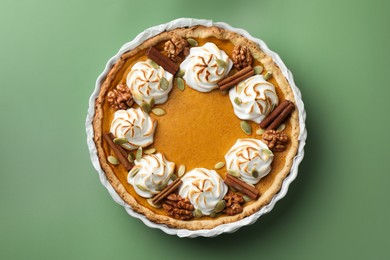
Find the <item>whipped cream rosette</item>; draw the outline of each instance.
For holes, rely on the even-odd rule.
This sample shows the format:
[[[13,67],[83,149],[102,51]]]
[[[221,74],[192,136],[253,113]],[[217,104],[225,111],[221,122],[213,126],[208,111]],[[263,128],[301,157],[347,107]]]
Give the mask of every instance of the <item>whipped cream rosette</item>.
[[[154,195],[158,193],[166,187],[171,181],[171,176],[173,173],[175,166],[174,162],[170,162],[160,153],[155,153],[157,154],[145,155],[138,161],[135,161],[135,165],[128,174],[128,183],[132,185],[137,193],[141,196],[145,198],[150,198]]]
[[[273,111],[274,108],[278,105],[279,101],[278,97],[276,93],[274,85],[271,83],[266,81],[262,75],[255,75],[241,82],[229,91],[229,97],[233,106],[235,115],[243,120],[250,120],[259,123],[269,114]],[[237,97],[240,102],[234,102]]]
[[[236,143],[232,146],[225,156],[227,171],[234,171],[239,174],[241,179],[247,183],[251,184],[255,184],[259,182],[261,178],[267,175],[271,170],[271,165],[274,156],[271,150],[261,141],[257,139],[238,139]]]
[[[139,147],[145,147],[153,143],[154,135],[155,130],[157,125],[157,121],[156,121],[143,111],[140,107],[135,109],[131,108],[126,110],[119,110],[114,113],[114,118],[112,122],[111,121],[110,132],[117,138],[126,138],[128,142],[121,145],[123,147],[129,150],[133,150]]]
[[[128,74],[126,79],[126,83],[130,90],[136,103],[139,105],[141,105],[143,101],[149,102],[154,99],[155,104],[161,104],[166,102],[168,98],[169,93],[172,89],[172,85],[173,75],[166,71],[160,66],[150,60],[138,62],[133,66]]]
[[[200,47],[193,47],[190,49],[190,53],[181,64],[179,68],[185,72],[183,77],[186,81],[187,85],[196,90],[202,92],[209,92],[218,87],[217,82],[227,76],[233,65],[233,63],[225,52],[221,50],[213,43],[208,42]]]
[[[184,198],[188,198],[194,207],[196,209],[200,210],[203,215],[210,215],[214,210],[219,201],[223,199],[226,194],[228,189],[226,185],[216,171],[202,168],[195,168],[184,175],[181,179],[183,183],[180,188],[178,192],[180,196]]]

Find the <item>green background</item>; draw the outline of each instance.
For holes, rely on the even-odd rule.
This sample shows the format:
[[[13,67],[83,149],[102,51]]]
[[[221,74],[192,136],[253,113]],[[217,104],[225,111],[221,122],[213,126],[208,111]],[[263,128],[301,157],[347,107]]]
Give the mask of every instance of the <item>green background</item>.
[[[0,259],[169,259],[345,259],[390,259],[389,158],[389,126],[388,106],[389,87],[390,1],[345,1],[335,0],[317,1],[289,0],[241,1],[180,0],[154,1],[86,1],[80,0],[54,1],[0,0],[0,120]],[[245,28],[253,35],[266,41],[269,47],[278,53],[292,72],[303,96],[307,112],[308,139],[298,177],[292,184],[286,197],[278,203],[272,212],[260,218],[257,222],[234,233],[213,238],[181,239],[147,227],[142,222],[127,215],[123,208],[115,203],[101,184],[89,158],[84,124],[88,105],[88,99],[94,88],[95,80],[103,70],[107,60],[124,44],[146,28],[175,19],[180,17],[192,17],[224,21],[235,27]]]

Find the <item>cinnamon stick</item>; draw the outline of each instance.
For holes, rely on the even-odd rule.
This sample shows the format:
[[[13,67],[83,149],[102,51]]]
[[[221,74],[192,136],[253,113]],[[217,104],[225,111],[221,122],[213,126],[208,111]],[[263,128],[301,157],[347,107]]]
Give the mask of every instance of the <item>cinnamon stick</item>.
[[[127,152],[120,146],[114,143],[113,141],[115,137],[114,136],[112,133],[104,133],[103,136],[107,143],[114,152],[116,156],[117,156],[120,163],[124,166],[127,171],[129,171],[132,169],[133,165],[128,161],[127,156]]]
[[[156,205],[160,203],[161,201],[167,197],[173,192],[182,184],[182,180],[179,178],[177,178],[171,183],[167,186],[159,193],[152,198],[152,203]]]
[[[227,174],[225,180],[224,179],[225,184],[234,188],[250,197],[251,199],[255,199],[258,197],[259,193],[257,189],[246,183],[237,178],[234,177],[229,174]]]
[[[284,119],[288,117],[295,108],[294,104],[293,103],[289,103],[286,108],[283,109],[283,110],[273,121],[266,129],[267,130],[273,130],[277,129],[278,126],[282,123]]]
[[[226,83],[222,85],[218,85],[221,91],[227,90],[236,85],[240,82],[254,75],[254,71],[252,70],[248,72]]]
[[[269,124],[271,124],[274,119],[290,104],[292,103],[292,102],[288,100],[285,100],[277,106],[264,120],[260,122],[260,128],[265,129],[267,128]]]
[[[249,72],[249,71],[253,71],[253,68],[250,66],[248,66],[244,68],[231,76],[225,78],[218,82],[217,84],[220,86],[225,84],[232,80],[233,80]]]
[[[165,56],[158,50],[154,47],[152,47],[154,46],[150,47],[147,53],[147,56],[152,60],[162,67],[167,71],[173,75],[177,74],[176,73],[179,69],[179,65],[178,65],[167,57]]]

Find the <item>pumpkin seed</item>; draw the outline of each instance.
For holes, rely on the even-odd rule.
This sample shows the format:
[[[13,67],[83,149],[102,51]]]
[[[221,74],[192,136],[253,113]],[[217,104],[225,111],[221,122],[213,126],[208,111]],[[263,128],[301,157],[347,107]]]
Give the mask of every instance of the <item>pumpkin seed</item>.
[[[107,157],[108,162],[113,165],[118,165],[119,163],[118,159],[115,157],[110,155],[110,156]]]
[[[126,144],[128,143],[124,143],[124,144],[119,145],[126,150],[130,151],[131,150]]]
[[[218,66],[224,69],[228,67],[227,66],[226,62],[220,59],[216,59],[216,62]]]
[[[178,177],[182,177],[184,175],[185,171],[185,169],[186,169],[184,165],[180,165],[177,172]]]
[[[234,187],[230,186],[229,185],[229,189],[233,192],[237,192],[237,191]]]
[[[225,96],[229,93],[228,90],[221,90],[220,93],[224,96]]]
[[[252,200],[249,196],[245,195],[244,194],[243,199],[245,202],[248,202]]]
[[[254,178],[258,178],[259,174],[257,170],[253,170],[251,173],[251,174]]]
[[[149,103],[149,104],[151,108],[154,107],[155,103],[155,101],[154,97],[152,97]]]
[[[251,135],[252,133],[252,129],[251,125],[247,122],[245,121],[241,121],[240,124],[240,126],[243,132],[247,135]]]
[[[116,144],[121,145],[128,142],[129,141],[125,138],[116,138],[112,141]]]
[[[139,190],[144,191],[149,191],[147,188],[139,184],[136,184],[136,186]]]
[[[162,116],[166,114],[166,111],[164,109],[160,108],[154,108],[150,111],[157,116]]]
[[[240,177],[240,173],[236,170],[228,170],[228,173],[232,176],[238,178]]]
[[[160,80],[160,88],[164,90],[167,90],[169,87],[169,81],[164,77],[163,76]]]
[[[261,135],[266,131],[264,129],[260,128],[256,130],[256,135]]]
[[[238,105],[239,105],[243,102],[242,101],[239,97],[235,97],[234,99],[234,103]]]
[[[141,169],[137,167],[133,167],[130,171],[129,173],[130,177],[134,177],[140,170]]]
[[[150,113],[151,109],[150,104],[146,102],[142,102],[141,107],[145,113]]]
[[[136,92],[132,94],[134,95],[133,96],[134,100],[141,101],[143,100],[143,95],[141,93],[137,92]]]
[[[277,131],[282,131],[286,128],[286,124],[284,123],[282,123],[277,129]]]
[[[158,69],[160,66],[154,61],[150,59],[148,61],[151,66],[155,69]]]
[[[196,209],[193,211],[193,215],[195,218],[199,218],[203,216],[203,215],[200,209]]]
[[[268,70],[264,76],[264,79],[267,80],[269,80],[272,76],[272,72],[269,71]]]
[[[174,181],[175,179],[176,181],[177,177],[175,174],[171,174],[170,177],[170,179]]]
[[[261,149],[261,152],[265,155],[264,158],[261,159],[264,159],[266,162],[272,154],[272,152],[270,150],[266,149]]]
[[[157,208],[161,208],[161,204],[157,204],[157,205],[153,203],[153,199],[152,198],[148,198],[150,199],[147,199],[147,201],[152,207]]]
[[[219,162],[215,164],[214,168],[218,170],[219,169],[223,168],[225,166],[225,162]]]
[[[176,79],[177,86],[180,91],[184,91],[185,88],[184,81],[182,78],[179,77],[177,78]]]
[[[218,216],[222,215],[222,212],[212,212],[210,215],[210,217],[215,218],[220,217]]]
[[[245,86],[245,85],[244,81],[241,81],[237,86],[237,93],[240,94],[241,94]]]
[[[187,38],[187,40],[188,44],[192,47],[194,47],[198,46],[198,43],[195,39],[191,38]]]
[[[254,72],[256,75],[260,75],[263,71],[263,67],[261,66],[257,66],[254,68]]]
[[[133,153],[129,153],[128,157],[127,158],[129,162],[134,162],[135,157]]]
[[[261,149],[262,153],[263,153],[269,156],[270,156],[274,154],[268,149]]]
[[[144,154],[148,155],[152,154],[156,152],[156,149],[155,148],[151,148],[146,150],[145,149]]]
[[[216,208],[215,206],[214,212],[218,213],[223,211],[225,209],[226,203],[224,200],[220,200],[216,205]]]
[[[139,147],[137,150],[136,155],[136,161],[137,161],[141,160],[142,156],[142,151],[143,153],[142,148],[143,147]]]
[[[158,186],[157,185],[156,190],[161,191],[165,188],[170,180],[170,178],[167,178],[165,181]]]
[[[184,76],[185,74],[185,70],[179,70],[176,74],[175,76],[179,78],[180,76],[180,78]]]
[[[252,188],[256,188],[257,187],[253,184],[249,183],[247,183],[248,185],[254,187]]]
[[[276,104],[273,103],[271,108],[270,111],[273,111],[275,109],[276,105]]]

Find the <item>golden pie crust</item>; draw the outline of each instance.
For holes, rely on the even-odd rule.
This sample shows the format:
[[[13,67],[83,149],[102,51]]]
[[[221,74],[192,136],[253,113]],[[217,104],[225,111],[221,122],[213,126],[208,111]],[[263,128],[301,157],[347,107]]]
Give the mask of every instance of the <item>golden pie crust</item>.
[[[223,215],[213,218],[206,216],[198,219],[186,220],[178,220],[169,216],[161,209],[151,207],[146,200],[137,195],[131,185],[127,183],[127,173],[122,165],[114,166],[108,163],[107,156],[113,153],[103,139],[102,134],[109,131],[109,127],[115,111],[110,108],[106,99],[106,94],[120,82],[125,82],[127,73],[133,64],[140,60],[146,59],[146,50],[152,46],[162,50],[165,42],[175,34],[187,38],[195,38],[201,45],[209,41],[213,42],[231,57],[232,49],[235,45],[245,45],[250,49],[255,65],[262,65],[265,71],[271,71],[274,77],[269,81],[275,85],[280,102],[286,99],[296,103],[291,87],[279,68],[268,55],[263,52],[256,43],[236,33],[217,27],[194,26],[187,28],[180,28],[161,33],[145,41],[137,47],[123,54],[120,58],[112,67],[101,86],[100,92],[95,102],[95,112],[93,120],[94,139],[100,164],[110,183],[121,198],[135,211],[146,216],[151,221],[173,228],[180,228],[192,230],[211,229],[219,225],[238,221],[253,214],[269,203],[274,196],[279,191],[284,180],[289,173],[298,147],[299,126],[297,109],[294,110],[286,123],[285,133],[289,136],[290,141],[285,152],[275,153],[271,172],[256,185],[261,195],[257,200],[244,204],[243,212],[232,216]],[[213,169],[213,165],[219,161],[224,161],[224,155],[234,143],[232,139],[247,138],[239,128],[239,119],[235,116],[228,96],[221,95],[219,90],[215,90],[209,93],[200,93],[188,87],[182,92],[174,85],[166,104],[158,105],[167,111],[166,115],[158,118],[154,117],[158,122],[154,143],[149,147],[154,147],[171,161],[175,162],[177,168],[180,164],[186,165],[188,171],[196,167]],[[183,136],[176,139],[176,144],[169,145],[178,131],[171,131],[170,126],[177,128],[187,133],[197,133],[196,138]],[[204,129],[197,131],[197,125],[212,128],[211,134],[201,134]],[[187,102],[189,107],[199,104],[196,110],[183,111]],[[224,178],[226,169],[216,171]],[[209,142],[218,137],[217,144]],[[261,138],[253,133],[250,138]],[[254,130],[258,128],[255,123],[251,123]],[[195,120],[188,120],[192,115]],[[175,126],[171,125],[175,119]],[[217,123],[212,122],[213,117]],[[205,112],[207,110],[215,113]],[[204,117],[196,116],[200,114]]]

